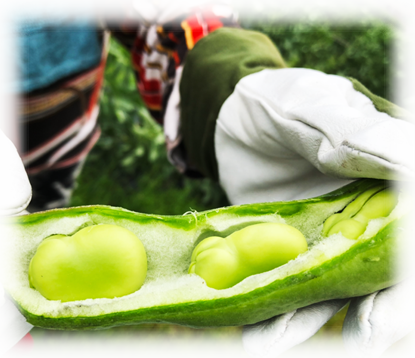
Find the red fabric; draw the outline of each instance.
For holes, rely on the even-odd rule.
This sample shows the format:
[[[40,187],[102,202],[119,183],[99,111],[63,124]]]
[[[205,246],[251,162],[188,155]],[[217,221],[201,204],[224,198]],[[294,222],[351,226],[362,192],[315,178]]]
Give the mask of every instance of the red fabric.
[[[211,3],[207,4],[193,7],[189,15],[186,19],[187,22],[192,29],[193,39],[194,44],[202,38],[208,34],[222,27],[223,27],[223,23],[219,20],[223,17],[217,15],[213,12],[213,8],[218,5]]]
[[[203,24],[200,23],[198,17],[194,15],[192,15],[186,19],[187,24],[188,24],[191,29],[193,41],[193,45],[194,44],[205,35],[204,33]]]

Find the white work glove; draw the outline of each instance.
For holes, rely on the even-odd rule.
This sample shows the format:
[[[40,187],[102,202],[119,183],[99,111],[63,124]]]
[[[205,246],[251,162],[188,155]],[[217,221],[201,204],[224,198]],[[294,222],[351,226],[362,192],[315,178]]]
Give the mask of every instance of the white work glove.
[[[408,280],[399,284],[367,296],[352,299],[343,326],[343,337],[346,349],[352,357],[378,357],[394,343],[404,337],[413,329],[414,315],[414,281]],[[244,327],[242,338],[244,349],[254,358],[274,358],[311,337],[332,317],[347,304],[348,299],[342,300],[333,300],[319,303],[293,311],[254,325]]]
[[[378,111],[370,99],[354,89],[351,81],[340,76],[328,75],[315,70],[290,68],[265,70],[245,77],[238,83],[233,93],[224,103],[218,116],[215,137],[215,149],[218,165],[220,182],[233,205],[259,202],[295,200],[321,195],[336,189],[357,178],[398,179],[414,179],[414,153],[415,133],[413,124]],[[348,350],[356,356],[378,356],[394,342],[404,336],[414,326],[407,297],[414,297],[411,285],[404,283],[362,298],[353,299],[344,326],[344,341]],[[337,312],[346,304],[348,300],[335,300],[315,304],[277,317],[244,329],[243,338],[244,348],[254,357],[275,357],[312,336]]]
[[[12,239],[5,237],[2,233],[2,227],[1,218],[10,215],[16,215],[22,213],[29,203],[31,198],[31,187],[28,178],[21,160],[14,146],[8,138],[0,131],[0,166],[1,170],[0,179],[0,240],[5,240]],[[25,319],[14,305],[9,299],[0,282],[0,356],[11,348],[31,330],[32,326]]]
[[[414,176],[414,161],[415,126],[410,122],[392,117],[377,110],[370,99],[353,88],[351,81],[345,78],[308,69],[289,68],[283,69],[264,70],[244,77],[236,86],[234,91],[221,107],[217,121],[215,135],[215,152],[218,164],[219,180],[232,204],[291,200],[307,198],[324,194],[347,184],[353,179],[364,178],[413,180]]]

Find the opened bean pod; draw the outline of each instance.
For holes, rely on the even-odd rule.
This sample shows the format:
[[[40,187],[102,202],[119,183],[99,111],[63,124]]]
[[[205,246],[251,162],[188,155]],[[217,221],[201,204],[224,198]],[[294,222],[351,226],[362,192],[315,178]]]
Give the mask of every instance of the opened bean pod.
[[[360,180],[329,194],[306,200],[235,206],[181,216],[163,216],[135,213],[124,209],[101,206],[80,207],[48,211],[10,219],[2,225],[5,238],[0,251],[4,286],[28,321],[37,326],[56,329],[92,329],[145,322],[164,322],[198,327],[252,324],[292,310],[325,300],[365,295],[399,282],[402,278],[395,269],[396,256],[405,238],[404,218],[408,211],[404,196],[399,196],[382,181]],[[350,221],[358,222],[359,229],[348,230]]]

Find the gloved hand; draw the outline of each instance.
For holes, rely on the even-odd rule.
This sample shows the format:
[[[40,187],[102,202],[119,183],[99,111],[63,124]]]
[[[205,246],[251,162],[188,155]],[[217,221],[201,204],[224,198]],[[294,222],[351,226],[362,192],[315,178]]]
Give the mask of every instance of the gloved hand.
[[[363,177],[383,179],[409,179],[414,177],[413,155],[414,127],[412,123],[392,117],[400,110],[390,103],[363,90],[349,79],[306,69],[280,69],[262,71],[245,77],[237,85],[234,92],[224,103],[219,114],[215,136],[215,146],[221,184],[225,189],[231,202],[237,204],[265,201],[299,199],[323,194],[344,185],[347,180]],[[409,281],[364,297],[352,299],[344,324],[343,335],[346,348],[356,356],[378,356],[392,344],[408,333],[414,325],[413,316],[408,310],[413,310],[413,286]],[[348,300],[333,300],[312,305],[245,328],[243,335],[244,348],[254,357],[275,357],[310,337],[348,302]]]
[[[415,177],[414,158],[415,126],[407,120],[394,118],[393,113],[406,115],[390,102],[370,94],[372,98],[357,90],[361,85],[346,78],[325,74],[319,71],[301,68],[266,69],[244,77],[237,84],[234,91],[222,105],[216,125],[215,138],[215,151],[218,164],[220,182],[232,204],[243,204],[257,202],[294,200],[318,196],[339,188],[358,178],[393,179],[411,180]]]
[[[413,328],[414,310],[413,306],[414,298],[414,281],[408,280],[397,285],[366,296],[352,299],[343,325],[343,337],[346,350],[354,357],[378,357],[394,343],[409,333]],[[303,342],[312,336],[331,318],[349,302],[346,298],[319,303],[290,312],[251,326],[244,327],[242,338],[244,348],[253,358],[275,358],[289,349]]]
[[[20,214],[26,208],[30,201],[31,197],[31,187],[26,172],[19,156],[14,146],[8,138],[0,131],[0,167],[2,171],[0,177],[0,239],[5,240],[2,234],[1,217]],[[32,326],[24,318],[6,295],[0,282],[0,356],[12,347],[31,330]]]

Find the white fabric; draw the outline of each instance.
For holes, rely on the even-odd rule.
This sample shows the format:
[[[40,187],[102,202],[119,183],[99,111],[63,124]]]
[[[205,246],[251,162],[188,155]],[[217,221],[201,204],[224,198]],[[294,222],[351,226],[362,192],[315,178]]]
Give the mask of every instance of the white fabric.
[[[14,215],[19,213],[25,209],[31,200],[31,187],[25,170],[21,160],[12,142],[0,131],[0,166],[1,170],[0,179],[0,216],[9,215]]]
[[[415,298],[414,290],[415,288],[413,279],[407,281],[370,295],[352,300],[345,319],[343,327],[343,337],[346,347],[353,357],[379,357],[388,347],[408,334],[414,328],[415,314],[414,306]]]
[[[252,357],[259,358],[273,358],[278,356],[294,346],[303,342],[312,336],[347,303],[347,300],[334,300],[323,302],[316,304],[281,315],[269,320],[250,326],[244,327],[242,338],[244,348]]]
[[[0,283],[0,286],[0,356],[10,349],[17,343],[31,330],[33,326],[29,324],[10,300],[5,294],[3,288]]]
[[[268,69],[245,77],[238,83],[232,95],[225,101],[218,116],[215,135],[215,146],[220,182],[233,204],[299,199],[321,195],[349,183],[351,179],[366,177],[382,179],[414,179],[414,125],[410,123],[377,111],[370,99],[354,89],[350,80],[309,69],[290,68],[273,70]]]
[[[174,83],[170,97],[166,107],[164,126],[164,132],[167,142],[174,142],[178,140],[179,135],[180,113],[180,92],[179,87],[182,74],[183,66],[178,66],[176,69],[176,75],[174,81]]]

